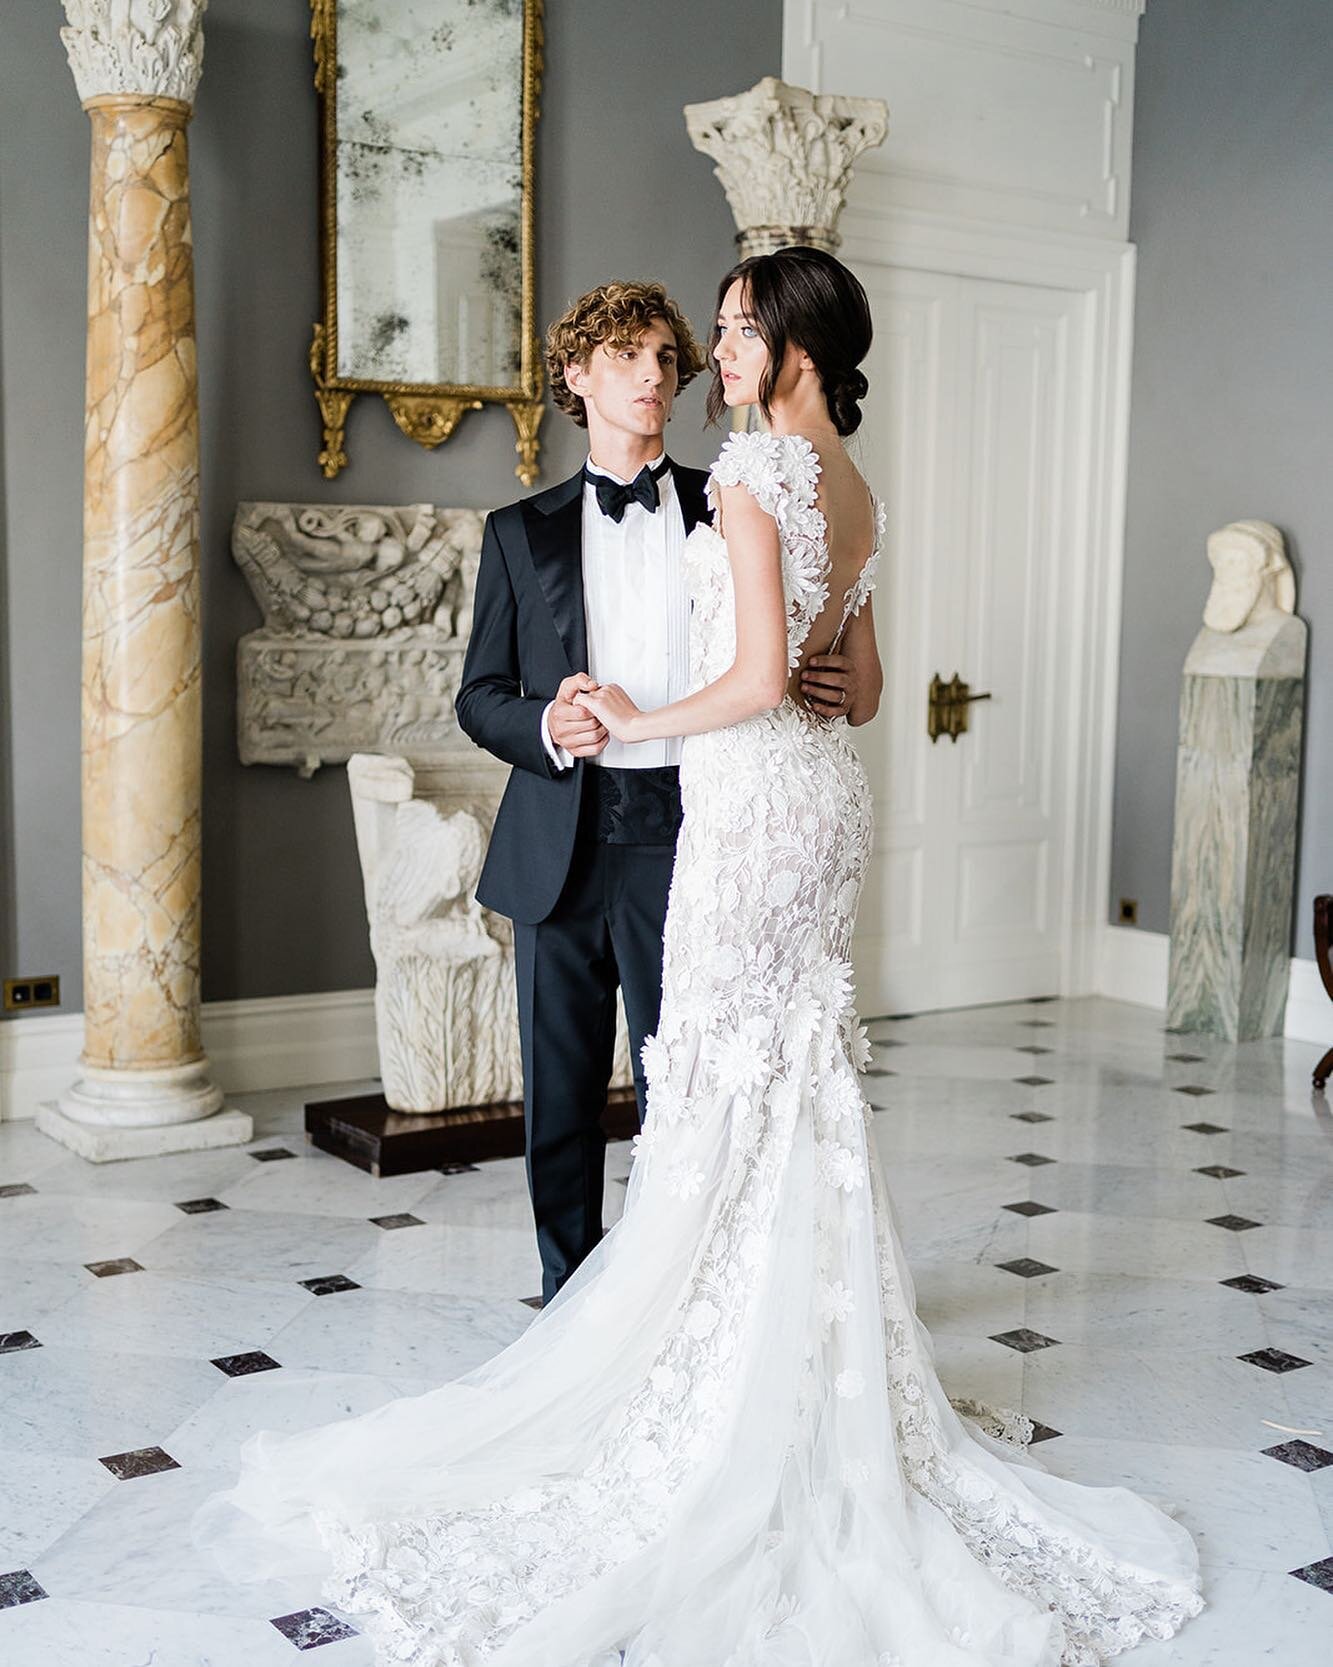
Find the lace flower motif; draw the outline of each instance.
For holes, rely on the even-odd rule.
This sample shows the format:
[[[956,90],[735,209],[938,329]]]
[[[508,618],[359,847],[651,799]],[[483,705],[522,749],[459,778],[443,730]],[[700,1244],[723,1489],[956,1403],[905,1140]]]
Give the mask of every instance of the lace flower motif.
[[[698,1196],[702,1191],[705,1179],[704,1170],[690,1159],[679,1158],[669,1166],[666,1176],[666,1187],[671,1196],[688,1201]]]
[[[864,1163],[856,1152],[834,1140],[822,1139],[816,1145],[816,1166],[819,1177],[826,1185],[850,1194],[865,1184]]]

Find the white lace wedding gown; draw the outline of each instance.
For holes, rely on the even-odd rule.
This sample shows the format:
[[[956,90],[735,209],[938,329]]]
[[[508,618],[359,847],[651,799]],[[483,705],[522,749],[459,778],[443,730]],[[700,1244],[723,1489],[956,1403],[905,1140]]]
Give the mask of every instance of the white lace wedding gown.
[[[1123,1488],[1089,1489],[1048,1476],[979,1409],[961,1419],[940,1388],[894,1228],[857,1075],[869,1051],[853,1015],[849,944],[871,836],[870,792],[844,723],[821,723],[786,701],[775,711],[687,741],[681,773],[684,816],[668,916],[660,1029],[645,1050],[650,1093],[622,1220],[520,1340],[469,1377],[337,1425],[247,1442],[239,1487],[207,1508],[201,1528],[235,1574],[304,1569],[377,1640],[380,1661],[416,1667],[893,1667],[1044,1667],[1102,1662],[1146,1637],[1166,1638],[1200,1608],[1194,1547],[1183,1528]],[[813,450],[800,438],[740,433],[727,440],[712,476],[746,486],[779,525],[792,666],[828,595],[829,565]],[[725,671],[735,650],[730,568],[721,536],[702,526],[688,540],[695,687]],[[883,517],[874,550],[846,601],[845,619],[871,591]]]

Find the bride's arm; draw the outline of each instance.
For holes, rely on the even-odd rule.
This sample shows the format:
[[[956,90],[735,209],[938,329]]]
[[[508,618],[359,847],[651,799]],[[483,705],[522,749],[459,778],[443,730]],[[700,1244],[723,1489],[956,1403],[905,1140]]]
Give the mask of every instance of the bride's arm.
[[[781,553],[776,523],[744,486],[717,487],[735,595],[736,649],[733,665],[717,679],[686,698],[649,712],[642,712],[617,685],[604,685],[599,691],[577,694],[575,703],[588,708],[619,741],[636,741],[691,735],[723,728],[778,706],[786,694],[788,678],[787,614],[781,575]]]

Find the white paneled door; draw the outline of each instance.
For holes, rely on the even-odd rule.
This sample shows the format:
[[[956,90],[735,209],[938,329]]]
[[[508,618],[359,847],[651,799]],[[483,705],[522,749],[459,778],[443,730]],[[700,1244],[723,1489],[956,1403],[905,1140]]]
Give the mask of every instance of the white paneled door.
[[[888,546],[874,605],[887,686],[880,716],[856,735],[875,792],[877,833],[855,944],[861,1013],[908,1012],[1054,993],[1065,987],[1064,949],[1069,868],[1068,757],[1078,717],[1078,669],[1070,664],[1068,611],[1077,605],[1086,544],[1091,391],[1088,296],[1076,290],[854,261],[870,295],[877,331],[868,370],[872,391],[858,445],[862,467],[888,506]],[[956,675],[985,699],[968,706],[968,731],[955,739],[927,736],[931,677]]]

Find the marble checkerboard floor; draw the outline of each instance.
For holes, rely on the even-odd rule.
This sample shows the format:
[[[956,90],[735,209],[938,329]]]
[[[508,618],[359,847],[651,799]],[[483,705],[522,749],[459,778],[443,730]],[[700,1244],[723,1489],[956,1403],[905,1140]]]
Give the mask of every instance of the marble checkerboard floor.
[[[867,1091],[941,1374],[951,1393],[1024,1408],[1041,1426],[1039,1454],[1057,1472],[1091,1482],[1126,1483],[1176,1507],[1201,1547],[1209,1609],[1170,1646],[1148,1645],[1122,1659],[1136,1667],[1323,1667],[1333,1654],[1333,1118],[1308,1088],[1317,1047],[1272,1041],[1235,1047],[1163,1034],[1157,1013],[1088,999],[877,1021]],[[194,1504],[229,1481],[238,1444],[255,1428],[295,1429],[362,1409],[467,1370],[522,1332],[540,1282],[520,1161],[377,1181],[304,1144],[299,1090],[236,1098],[257,1120],[251,1148],[96,1167],[66,1153],[24,1123],[0,1124],[0,1663],[18,1667],[265,1667],[317,1648],[321,1667],[370,1667],[369,1644],[309,1592],[229,1586],[184,1537]],[[620,1209],[629,1148],[610,1150],[609,1215]]]

